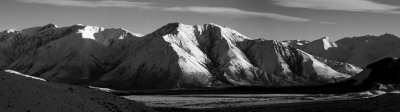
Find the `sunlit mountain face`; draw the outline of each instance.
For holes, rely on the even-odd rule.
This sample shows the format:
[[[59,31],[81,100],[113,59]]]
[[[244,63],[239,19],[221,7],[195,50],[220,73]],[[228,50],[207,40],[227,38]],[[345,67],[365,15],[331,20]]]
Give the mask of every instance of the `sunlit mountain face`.
[[[66,27],[58,27],[52,23],[41,27],[35,27],[13,32],[7,31],[2,33],[3,68],[15,70],[48,80],[72,84],[86,84],[121,89],[164,89],[187,88],[250,86],[269,86],[273,87],[286,86],[307,86],[331,83],[343,80],[361,72],[361,68],[348,63],[333,61],[311,55],[284,42],[274,40],[256,39],[249,38],[230,28],[215,24],[193,25],[187,25],[179,23],[170,23],[149,34],[141,37],[124,29],[105,28],[85,25],[74,25]],[[327,46],[322,44],[318,47],[323,48]]]

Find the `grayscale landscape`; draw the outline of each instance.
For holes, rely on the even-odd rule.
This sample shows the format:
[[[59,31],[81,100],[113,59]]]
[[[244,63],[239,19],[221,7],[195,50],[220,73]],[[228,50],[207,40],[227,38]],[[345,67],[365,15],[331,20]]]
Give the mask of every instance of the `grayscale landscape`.
[[[6,0],[0,2],[0,37],[0,112],[151,112],[155,111],[168,112],[261,112],[393,112],[400,111],[400,55],[400,2],[393,0],[378,1],[374,0],[257,0],[250,1],[239,0],[115,0]]]

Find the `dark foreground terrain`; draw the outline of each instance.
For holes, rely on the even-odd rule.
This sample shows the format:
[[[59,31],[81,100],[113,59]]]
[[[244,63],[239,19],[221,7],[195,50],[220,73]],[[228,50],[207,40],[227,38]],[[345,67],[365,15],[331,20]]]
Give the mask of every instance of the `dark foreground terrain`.
[[[0,112],[150,112],[154,110],[140,103],[122,98],[111,94],[86,88],[84,87],[62,84],[58,83],[48,82],[43,79],[32,77],[17,73],[18,72],[12,73],[0,72]]]

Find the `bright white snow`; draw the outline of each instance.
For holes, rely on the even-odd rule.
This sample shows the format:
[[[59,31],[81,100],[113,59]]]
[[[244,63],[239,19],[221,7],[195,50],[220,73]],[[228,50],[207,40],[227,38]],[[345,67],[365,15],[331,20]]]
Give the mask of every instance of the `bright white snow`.
[[[23,76],[29,78],[38,80],[43,81],[47,81],[44,79],[40,78],[28,75],[23,74],[19,72],[12,70],[4,70],[4,72],[11,73],[17,75]]]

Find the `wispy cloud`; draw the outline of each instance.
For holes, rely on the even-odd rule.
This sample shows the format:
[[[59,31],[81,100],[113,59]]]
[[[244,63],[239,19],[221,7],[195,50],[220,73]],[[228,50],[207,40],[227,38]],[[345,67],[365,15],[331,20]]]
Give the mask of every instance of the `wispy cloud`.
[[[27,3],[46,4],[50,5],[63,6],[83,7],[114,7],[133,8],[150,8],[150,6],[148,6],[152,3],[142,2],[135,2],[123,0],[99,0],[95,1],[79,0],[18,0],[16,1]]]
[[[87,7],[91,8],[102,7],[110,7],[131,8],[135,8],[151,10],[171,11],[174,12],[183,12],[198,13],[207,14],[220,15],[225,17],[236,18],[259,17],[267,18],[277,20],[283,21],[298,22],[302,22],[311,21],[310,19],[302,18],[273,13],[259,12],[252,11],[248,11],[240,9],[227,7],[213,7],[199,6],[177,7],[157,7],[152,5],[152,3],[146,2],[134,2],[126,0],[96,0],[98,1],[90,0],[36,0],[15,0],[17,1],[27,3],[43,4],[60,6],[81,7]]]
[[[337,23],[331,22],[320,22],[318,23],[325,24],[335,24]]]
[[[303,8],[321,10],[337,10],[346,11],[367,12],[384,13],[393,14],[400,14],[400,12],[395,10],[400,9],[400,6],[397,6],[379,3],[369,0],[274,0],[274,4],[285,7],[299,8]]]
[[[273,13],[257,12],[241,10],[242,9],[223,7],[210,7],[196,6],[193,6],[189,7],[176,7],[164,8],[165,11],[185,12],[201,13],[208,14],[212,14],[224,16],[233,17],[243,18],[244,17],[261,17],[268,18],[276,20],[284,21],[299,22],[303,22],[310,21],[310,19],[303,18],[297,17],[289,16]]]

